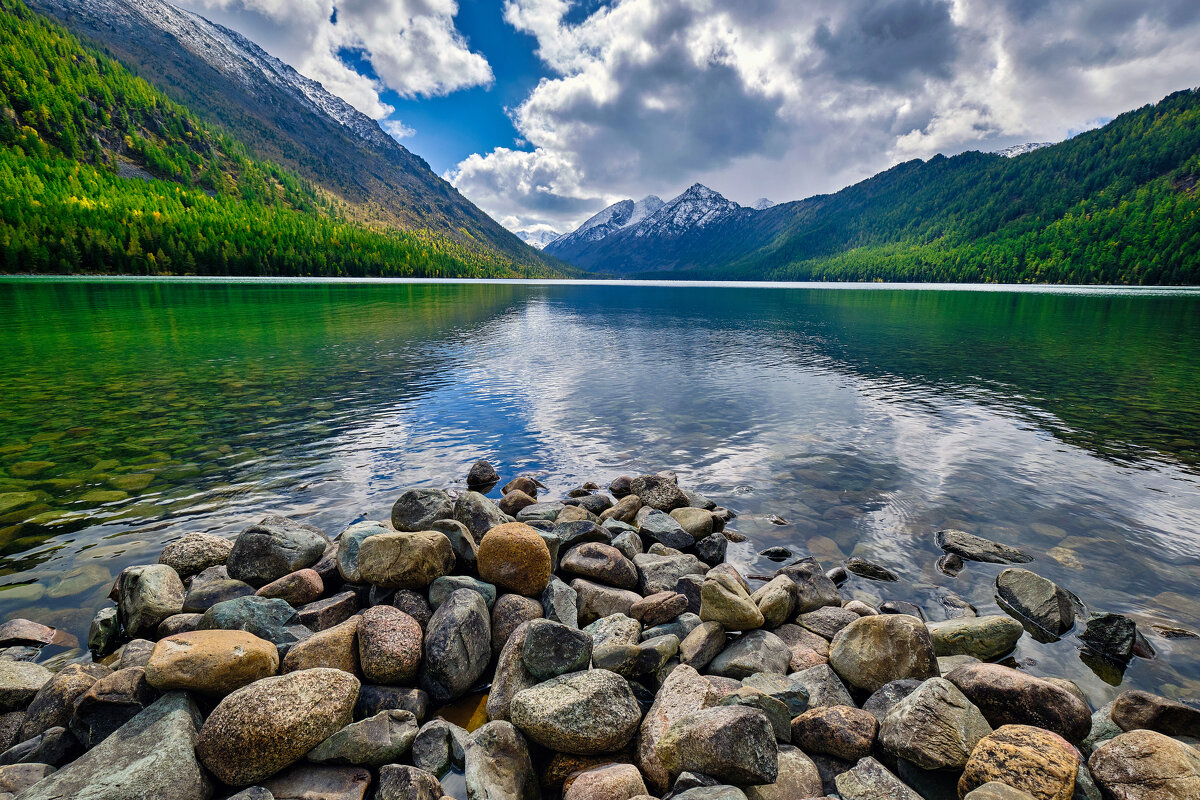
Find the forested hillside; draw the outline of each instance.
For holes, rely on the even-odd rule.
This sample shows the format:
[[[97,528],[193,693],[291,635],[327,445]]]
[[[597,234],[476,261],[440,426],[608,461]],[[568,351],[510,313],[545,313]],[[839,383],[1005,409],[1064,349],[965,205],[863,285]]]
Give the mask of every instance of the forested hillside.
[[[7,272],[278,275],[503,276],[552,274],[535,253],[525,263],[473,239],[417,229],[403,231],[381,223],[367,224],[338,196],[282,167],[254,157],[232,136],[203,122],[142,79],[15,0],[0,0],[0,270]]]

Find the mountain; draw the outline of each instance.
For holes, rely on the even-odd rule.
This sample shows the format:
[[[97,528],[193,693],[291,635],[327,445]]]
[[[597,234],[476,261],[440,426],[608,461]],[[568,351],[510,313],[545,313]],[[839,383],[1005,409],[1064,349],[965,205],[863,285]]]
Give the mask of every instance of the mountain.
[[[377,123],[237,33],[161,0],[28,0],[31,7],[59,20],[76,34],[95,43],[209,124],[221,127],[245,144],[254,157],[280,165],[319,186],[345,203],[347,214],[365,223],[437,233],[470,248],[486,248],[537,270],[558,268],[482,212],[429,168],[428,164],[392,139]]]
[[[1121,115],[1105,125],[1062,142],[1026,151],[1019,157],[974,152],[906,162],[836,193],[756,210],[727,207],[701,225],[648,228],[621,229],[590,243],[562,247],[575,233],[549,245],[545,251],[594,272],[625,276],[759,280],[856,280],[1150,284],[1200,284],[1200,90],[1186,90]]]
[[[1015,145],[1009,147],[994,151],[994,154],[1005,157],[1010,158],[1025,154],[1042,148],[1051,146],[1054,143],[1048,142],[1034,142]]]
[[[585,248],[591,243],[597,242],[618,231],[636,225],[663,207],[663,201],[656,196],[650,195],[636,202],[631,199],[622,200],[605,208],[587,220],[574,231],[560,236],[548,243],[545,249],[550,253],[571,252],[578,248]]]
[[[765,210],[778,204],[765,197],[762,197],[752,203],[750,207],[754,210]]]
[[[548,244],[561,236],[559,232],[552,230],[520,230],[515,232],[518,237],[527,244],[536,249],[541,250]]]
[[[384,222],[325,186],[258,154],[222,126],[207,122],[107,56],[16,0],[0,2],[0,144],[0,272],[261,275],[365,275],[506,277],[562,275],[533,250],[518,242],[512,256],[472,235],[460,215],[461,232]],[[322,119],[362,141],[361,134],[322,110]],[[318,119],[316,105],[299,113]]]

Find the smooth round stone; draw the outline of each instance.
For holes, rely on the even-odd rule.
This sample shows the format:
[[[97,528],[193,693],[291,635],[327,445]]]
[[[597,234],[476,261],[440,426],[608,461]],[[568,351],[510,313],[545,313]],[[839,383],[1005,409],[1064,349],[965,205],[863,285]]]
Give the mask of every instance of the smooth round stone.
[[[978,741],[993,731],[980,711],[953,684],[941,678],[931,678],[894,704],[884,717],[880,725],[879,738],[882,748],[890,754],[909,761],[926,770],[962,769]]]
[[[454,518],[454,503],[446,492],[436,489],[414,489],[403,492],[392,507],[391,516],[392,527],[399,532],[416,532],[430,530],[435,521]]]
[[[491,641],[490,618],[483,597],[475,591],[461,589],[454,592],[434,613],[425,631],[423,660],[420,671],[420,685],[437,703],[444,703],[463,695],[483,676],[491,657]]]
[[[996,578],[996,595],[1002,606],[1012,610],[1050,636],[1059,636],[1074,627],[1075,615],[1074,605],[1069,594],[1051,581],[1025,569],[1010,568],[1002,571]]]
[[[298,607],[312,602],[320,598],[324,591],[324,583],[319,573],[312,569],[302,569],[284,576],[258,589],[256,594],[261,597],[282,599],[294,607]]]
[[[720,573],[710,573],[704,580],[701,591],[701,603],[700,616],[702,620],[718,622],[728,631],[745,631],[761,627],[765,621],[763,615],[740,583],[728,575]]]
[[[747,632],[738,637],[709,663],[708,672],[714,675],[738,679],[742,679],[756,673],[785,674],[788,670],[791,652],[787,645],[776,635],[768,631],[757,630]]]
[[[1106,795],[1123,800],[1192,800],[1200,797],[1200,751],[1158,732],[1146,730],[1135,730],[1120,735],[1100,746],[1090,757],[1088,765],[1094,779],[1105,790]]]
[[[1078,752],[1067,742],[1055,734],[1040,728],[1023,725],[1004,725],[978,742],[966,764],[958,785],[959,795],[963,796],[974,789],[992,781],[999,781],[1029,794],[1040,800],[1071,800],[1075,792],[1076,779],[1080,763]]]
[[[159,563],[172,567],[182,579],[197,574],[210,567],[225,564],[233,549],[234,543],[228,539],[217,535],[195,532],[186,535],[164,547],[159,557]]]
[[[499,481],[499,475],[493,466],[487,460],[478,460],[472,465],[467,474],[466,480],[468,487],[476,487],[489,486],[493,485]]]
[[[46,732],[51,728],[68,726],[77,700],[99,680],[112,674],[112,670],[100,664],[88,663],[80,664],[68,664],[56,673],[36,694],[26,710],[26,716],[18,732],[18,741],[27,740]]]
[[[520,490],[512,490],[504,494],[497,504],[500,510],[507,515],[515,517],[521,510],[536,503],[536,497],[528,494]]]
[[[977,706],[993,727],[1014,724],[1031,725],[1051,731],[1072,742],[1081,742],[1091,729],[1091,713],[1086,703],[1073,692],[1055,683],[1000,665],[981,663],[959,667],[944,677],[958,688],[968,699]]]
[[[778,749],[773,730],[767,717],[759,710],[743,706],[717,706],[685,714],[672,721],[656,745],[657,752],[668,772],[673,775],[685,771],[698,772],[721,781],[740,785],[773,783],[778,775]]]
[[[329,544],[329,539],[318,528],[281,516],[268,516],[258,523],[247,528],[239,534],[226,561],[230,578],[244,581],[256,587],[260,587],[289,573],[312,566],[320,560]]]
[[[366,537],[359,546],[357,566],[362,579],[368,583],[390,589],[424,589],[437,578],[449,573],[455,566],[455,556],[449,539],[442,533],[435,531],[422,531],[409,533],[385,533]]]
[[[563,800],[626,800],[648,793],[639,769],[630,764],[606,764],[575,773],[569,778],[569,782],[563,794]]]
[[[688,502],[686,495],[681,491],[675,481],[659,475],[644,475],[633,478],[630,482],[630,491],[640,499],[643,504],[659,511],[667,512],[686,506]]]
[[[510,713],[513,724],[525,734],[538,743],[555,751],[583,755],[613,752],[627,745],[632,739],[641,720],[641,711],[627,680],[612,672],[597,669],[563,675],[521,691],[513,698]]]
[[[478,592],[484,599],[489,610],[493,607],[497,597],[496,587],[491,584],[469,576],[455,575],[447,575],[436,579],[430,585],[428,591],[428,597],[431,609],[436,610],[448,596],[458,589],[467,589]]]
[[[525,641],[521,649],[522,657],[526,670],[540,682],[563,674],[586,669],[592,658],[593,648],[592,637],[583,631],[546,619],[536,619],[531,621],[525,635]]]
[[[778,628],[791,618],[797,603],[797,592],[795,583],[787,577],[782,575],[775,577],[752,594],[751,599],[757,606],[764,619],[764,626],[770,629]]]
[[[50,681],[54,674],[41,665],[22,661],[0,660],[0,712],[9,712],[26,708],[42,687]]]
[[[628,524],[632,524],[643,505],[640,499],[634,495],[627,495],[622,497],[610,508],[601,513],[600,518],[605,521],[612,520]]]
[[[522,522],[499,524],[488,530],[480,542],[478,552],[478,570],[481,578],[503,590],[527,596],[538,596],[545,588],[551,575],[551,565],[549,549],[537,531]]]
[[[160,622],[168,617],[182,612],[185,594],[183,585],[178,573],[171,567],[163,564],[128,567],[122,571],[116,581],[119,615],[126,632],[133,637],[146,633],[153,633]]]
[[[670,512],[670,516],[694,539],[698,541],[713,533],[713,520],[711,512],[701,508],[685,507],[675,509]]]
[[[309,751],[350,723],[360,684],[354,676],[337,669],[311,669],[259,680],[225,697],[205,720],[196,744],[196,752],[204,766],[223,782],[232,786],[246,786],[276,773],[303,757]]]
[[[423,632],[418,622],[409,615],[392,606],[374,606],[361,612],[357,635],[357,643],[360,667],[367,681],[374,684],[412,684],[417,677],[423,649]]]
[[[343,582],[354,584],[364,583],[364,580],[358,567],[358,555],[362,542],[371,536],[395,532],[381,523],[373,521],[363,521],[352,525],[342,532],[335,543],[336,549],[334,555],[337,571]]]
[[[276,645],[244,631],[198,630],[168,637],[157,642],[145,668],[147,683],[160,690],[182,689],[210,695],[223,696],[255,681],[275,674],[280,664]]]
[[[791,724],[791,740],[806,752],[829,755],[849,761],[855,761],[870,754],[876,737],[879,722],[868,712],[854,707],[841,705],[813,708],[796,717]]]
[[[492,608],[491,617],[491,644],[494,657],[498,657],[504,645],[513,631],[523,623],[545,617],[541,601],[511,593],[500,596]]]
[[[1182,736],[1200,739],[1200,710],[1174,700],[1137,690],[1128,690],[1116,698],[1110,713],[1111,721],[1125,731],[1140,729],[1152,730],[1170,736]]]
[[[537,481],[531,477],[526,475],[522,475],[512,479],[504,485],[501,489],[502,494],[506,495],[511,492],[518,491],[530,496],[536,498],[539,490],[539,485]]]
[[[634,603],[630,609],[630,615],[647,627],[652,627],[665,624],[687,611],[688,601],[685,595],[672,591],[665,591],[648,596]]]
[[[858,618],[841,630],[831,642],[829,663],[838,676],[849,685],[863,691],[874,692],[891,681],[907,678],[923,679],[938,676],[936,657],[930,636],[924,624],[916,618],[905,615],[879,615]]]
[[[217,603],[255,594],[255,588],[242,581],[231,579],[210,578],[200,575],[194,577],[184,599],[183,608],[184,613],[202,613]]]
[[[993,660],[1011,652],[1025,631],[1020,622],[1006,615],[988,615],[979,617],[961,617],[927,624],[937,656],[969,655],[984,661]]]
[[[349,765],[361,765],[376,767],[400,761],[408,751],[418,733],[418,726],[415,716],[407,710],[386,710],[366,719],[349,724],[329,737],[307,754],[307,760],[317,763]]]
[[[362,617],[354,616],[338,624],[318,632],[291,647],[281,662],[281,672],[287,673],[317,668],[332,668],[342,670],[356,676],[360,675],[357,642],[357,632]]]
[[[560,562],[560,571],[618,588],[630,590],[636,588],[638,581],[637,567],[616,548],[610,545],[597,542],[586,542],[573,547],[564,553]]]
[[[14,618],[0,625],[0,649],[15,646],[32,646],[39,647],[43,645],[54,643],[58,637],[58,632],[54,628],[22,618]]]

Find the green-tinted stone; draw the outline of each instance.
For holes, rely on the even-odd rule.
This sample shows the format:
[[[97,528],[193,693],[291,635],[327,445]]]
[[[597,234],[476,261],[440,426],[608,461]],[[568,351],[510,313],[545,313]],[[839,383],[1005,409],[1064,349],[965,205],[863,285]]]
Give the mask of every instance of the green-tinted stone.
[[[11,464],[8,468],[9,473],[15,477],[20,478],[28,478],[36,476],[55,466],[55,462],[45,461],[22,461]]]

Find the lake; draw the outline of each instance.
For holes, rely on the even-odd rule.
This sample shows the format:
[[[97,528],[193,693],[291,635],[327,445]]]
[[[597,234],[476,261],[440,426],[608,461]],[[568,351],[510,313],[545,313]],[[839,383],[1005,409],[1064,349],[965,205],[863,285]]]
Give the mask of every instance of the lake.
[[[1200,292],[1159,290],[890,286],[394,282],[11,280],[0,285],[0,613],[56,625],[83,639],[115,576],[126,565],[154,562],[163,544],[193,530],[232,535],[270,512],[299,517],[334,535],[356,520],[385,518],[402,488],[459,487],[475,458],[490,459],[505,480],[521,472],[537,475],[557,498],[579,483],[666,469],[740,515],[730,526],[749,539],[730,546],[729,556],[746,574],[767,574],[779,565],[756,553],[777,544],[831,566],[853,553],[882,563],[901,575],[897,584],[852,578],[843,591],[867,601],[913,599],[930,619],[943,619],[955,594],[985,613],[998,613],[992,585],[1000,566],[971,563],[955,578],[935,570],[934,531],[952,526],[1027,549],[1036,558],[1029,567],[1075,593],[1091,609],[1131,614],[1159,657],[1134,661],[1123,676],[1086,665],[1072,636],[1049,644],[1024,637],[1013,657],[1033,673],[1069,676],[1097,707],[1130,685],[1192,700],[1200,693],[1200,592]]]

